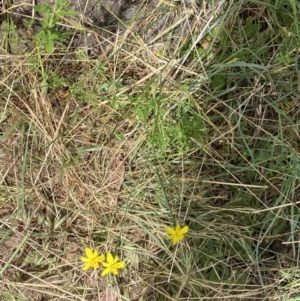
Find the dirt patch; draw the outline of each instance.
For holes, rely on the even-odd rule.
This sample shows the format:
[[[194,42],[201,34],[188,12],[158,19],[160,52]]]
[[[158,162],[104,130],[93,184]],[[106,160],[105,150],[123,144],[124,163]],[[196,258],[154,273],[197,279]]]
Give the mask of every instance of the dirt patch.
[[[65,4],[61,1],[61,7],[57,5],[55,0],[46,1],[44,0],[36,0],[36,7],[31,0],[16,0],[11,4],[7,1],[3,2],[0,17],[1,26],[0,31],[1,40],[4,41],[3,47],[9,54],[19,54],[31,51],[35,46],[35,36],[44,30],[54,30],[63,34],[65,38],[59,42],[72,48],[84,48],[91,54],[97,55],[103,48],[103,41],[112,40],[116,32],[124,31],[127,24],[143,12],[157,5],[157,0],[140,2],[139,0],[133,0],[129,1],[123,0],[114,1],[106,0],[100,2],[92,0],[84,1],[77,1],[71,0],[69,4]],[[38,9],[37,6],[41,6],[42,10],[49,9],[51,18],[59,11],[59,17],[54,28],[45,28],[45,19],[48,18],[45,12]],[[71,16],[61,11],[75,11],[77,16]],[[14,40],[19,42],[14,44]]]

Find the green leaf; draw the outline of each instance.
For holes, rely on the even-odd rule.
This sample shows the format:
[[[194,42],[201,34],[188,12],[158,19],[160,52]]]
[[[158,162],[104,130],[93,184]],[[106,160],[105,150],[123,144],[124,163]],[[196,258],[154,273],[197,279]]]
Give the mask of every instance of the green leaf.
[[[51,33],[52,32],[48,30],[46,33],[46,50],[48,54],[52,53],[53,49],[53,38]]]
[[[58,16],[77,16],[78,14],[78,13],[72,10],[59,10],[61,11],[57,11],[56,14]]]
[[[269,71],[269,69],[263,65],[250,63],[247,63],[243,61],[233,61],[235,62],[222,63],[218,64],[214,64],[213,66],[218,68],[235,67],[245,67],[252,68],[261,69],[265,71]]]
[[[225,84],[226,77],[222,75],[218,74],[212,77],[211,82],[212,85],[215,90],[219,90],[223,88]]]

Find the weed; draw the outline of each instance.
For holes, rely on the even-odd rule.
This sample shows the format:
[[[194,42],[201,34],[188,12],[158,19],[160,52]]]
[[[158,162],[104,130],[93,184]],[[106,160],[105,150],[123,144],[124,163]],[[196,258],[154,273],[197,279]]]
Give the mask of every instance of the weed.
[[[50,54],[53,52],[54,44],[58,42],[63,42],[69,34],[73,34],[66,31],[58,30],[57,27],[58,23],[63,21],[63,18],[69,16],[75,16],[78,14],[71,10],[66,9],[69,5],[71,1],[60,0],[56,0],[54,7],[47,3],[40,5],[35,5],[34,8],[37,12],[42,13],[42,19],[41,26],[42,26],[41,30],[36,33],[35,37],[35,41],[39,46],[43,46],[48,54]]]

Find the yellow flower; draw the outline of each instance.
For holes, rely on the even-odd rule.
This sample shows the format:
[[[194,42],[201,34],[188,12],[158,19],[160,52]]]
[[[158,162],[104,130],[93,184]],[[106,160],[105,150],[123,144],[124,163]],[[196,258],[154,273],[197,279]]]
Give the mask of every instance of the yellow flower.
[[[103,262],[102,264],[105,268],[101,274],[101,276],[104,276],[109,273],[113,273],[113,274],[117,275],[119,271],[118,270],[125,267],[125,262],[121,261],[119,261],[119,257],[115,255],[115,259],[109,251],[107,254],[107,262]]]
[[[177,244],[180,241],[184,239],[184,235],[189,231],[189,227],[187,226],[181,227],[178,223],[175,228],[169,227],[165,227],[165,231],[169,234],[166,238],[172,240],[173,245]]]
[[[90,248],[85,248],[85,252],[87,257],[80,257],[80,260],[84,262],[85,264],[84,268],[83,266],[83,271],[85,271],[89,269],[89,268],[93,268],[98,269],[101,263],[105,260],[105,256],[103,255],[99,255],[97,250],[92,251]]]

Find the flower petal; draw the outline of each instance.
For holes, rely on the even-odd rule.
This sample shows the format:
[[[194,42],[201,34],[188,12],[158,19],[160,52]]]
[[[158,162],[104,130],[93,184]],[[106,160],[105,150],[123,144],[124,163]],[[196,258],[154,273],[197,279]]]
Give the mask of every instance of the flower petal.
[[[114,265],[111,269],[112,273],[115,275],[119,274],[118,273],[118,268],[115,266]]]
[[[90,264],[88,263],[81,269],[84,271],[88,270],[90,268]]]
[[[91,266],[92,267],[96,269],[100,268],[99,267],[99,262],[95,261],[94,261],[90,264]]]
[[[172,239],[172,241],[173,239],[172,244],[175,245],[179,242],[179,238],[176,236],[175,235]]]
[[[117,263],[119,261],[119,257],[116,255],[113,261],[113,263]]]
[[[113,264],[114,263],[114,259],[111,253],[109,251],[107,254],[107,261],[109,264]]]
[[[115,265],[118,269],[123,268],[126,266],[126,263],[122,261],[115,264]]]
[[[103,270],[101,274],[101,276],[105,276],[106,275],[110,272],[110,268],[107,268]]]
[[[189,231],[189,227],[187,226],[185,226],[181,229],[180,230],[178,234],[184,235],[185,234]]]
[[[165,231],[169,234],[171,235],[175,233],[175,230],[172,228],[167,226],[166,228],[165,226]]]
[[[175,231],[175,232],[179,232],[181,227],[180,224],[176,224]]]
[[[104,263],[103,262],[105,259],[105,255],[100,255],[97,257],[97,261],[100,263]]]
[[[93,251],[89,248],[85,248],[85,252],[87,256],[87,258],[91,259],[92,258],[94,257]]]
[[[102,262],[103,267],[107,267],[106,268],[110,266],[111,264],[106,262]]]
[[[98,255],[98,250],[96,248],[93,252],[93,257],[97,257]]]
[[[80,260],[83,262],[89,262],[89,259],[85,257],[80,257]]]

